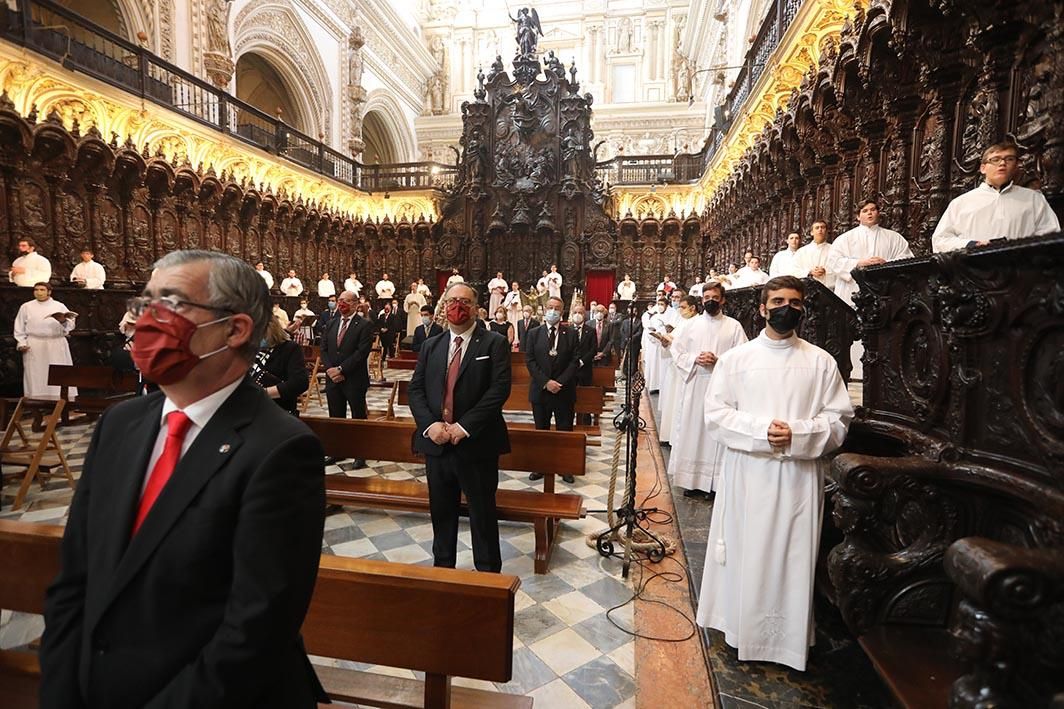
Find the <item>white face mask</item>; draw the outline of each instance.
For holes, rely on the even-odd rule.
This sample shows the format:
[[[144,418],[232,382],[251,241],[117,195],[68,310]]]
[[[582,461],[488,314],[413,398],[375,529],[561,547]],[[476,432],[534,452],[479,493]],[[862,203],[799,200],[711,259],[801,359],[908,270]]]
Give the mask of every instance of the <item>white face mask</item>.
[[[615,315],[616,313],[616,309],[612,308],[608,310],[610,315]]]
[[[581,313],[577,313],[572,315],[571,319],[574,324],[579,325],[584,322],[584,315],[580,314]]]
[[[665,306],[660,304],[656,306],[656,309],[657,313],[661,314],[665,312]]]
[[[604,314],[600,312],[595,314],[595,320],[600,321],[604,319]]]
[[[421,316],[421,321],[424,326],[430,326],[432,322],[432,318],[427,316]]]
[[[547,309],[545,313],[544,317],[547,323],[552,325],[557,323],[561,320],[561,315],[559,311],[552,309]]]

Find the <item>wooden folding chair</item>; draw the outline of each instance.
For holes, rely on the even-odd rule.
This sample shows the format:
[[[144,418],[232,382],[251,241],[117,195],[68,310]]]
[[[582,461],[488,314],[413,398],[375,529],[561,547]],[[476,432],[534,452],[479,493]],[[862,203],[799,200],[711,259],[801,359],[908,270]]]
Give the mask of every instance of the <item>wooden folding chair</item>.
[[[72,489],[76,485],[55,432],[66,403],[63,399],[57,399],[54,403],[40,400],[31,400],[23,397],[18,403],[9,421],[0,444],[0,467],[6,464],[27,468],[11,509],[16,510],[20,508],[31,483],[35,476],[43,491],[43,477],[50,477],[52,468],[61,467]],[[46,413],[43,418],[44,428],[42,435],[36,444],[32,444],[26,435],[21,423],[24,408],[43,408],[50,403],[52,407],[50,413]],[[20,441],[16,444],[11,440],[17,435]]]
[[[308,390],[301,395],[299,404],[301,413],[306,413],[312,396],[316,397],[317,402],[319,406],[324,406],[322,396],[322,389],[319,377],[321,367],[320,350],[319,346],[309,345],[304,345],[303,349],[309,375],[309,385]]]

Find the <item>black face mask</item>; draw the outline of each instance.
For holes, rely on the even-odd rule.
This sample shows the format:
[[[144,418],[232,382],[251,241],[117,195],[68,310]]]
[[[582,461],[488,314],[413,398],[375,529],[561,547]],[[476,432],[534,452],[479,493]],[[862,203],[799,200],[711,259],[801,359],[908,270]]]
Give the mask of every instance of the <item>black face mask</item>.
[[[712,317],[714,317],[720,313],[721,309],[721,302],[714,300],[708,300],[703,302],[704,313]]]
[[[780,335],[785,335],[793,331],[799,324],[804,314],[804,309],[793,308],[789,305],[784,305],[768,310],[767,322],[770,327]]]

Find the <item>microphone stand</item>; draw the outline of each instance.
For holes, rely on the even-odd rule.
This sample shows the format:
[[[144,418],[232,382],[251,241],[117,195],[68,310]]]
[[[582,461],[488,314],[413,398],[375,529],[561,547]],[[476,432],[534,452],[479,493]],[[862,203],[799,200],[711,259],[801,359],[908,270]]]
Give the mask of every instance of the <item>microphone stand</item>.
[[[625,436],[625,470],[626,490],[621,507],[616,509],[615,524],[597,535],[596,547],[600,554],[607,557],[614,553],[614,538],[623,540],[625,548],[622,569],[622,578],[628,578],[633,551],[633,541],[641,547],[634,552],[644,551],[653,563],[662,561],[667,552],[666,542],[648,529],[647,514],[659,511],[655,508],[636,508],[638,433],[646,425],[639,415],[639,406],[641,395],[645,387],[645,380],[638,367],[638,352],[633,345],[639,316],[635,301],[631,301],[628,307],[627,320],[629,327],[628,339],[624,347],[624,362],[625,400],[613,422],[618,434]]]

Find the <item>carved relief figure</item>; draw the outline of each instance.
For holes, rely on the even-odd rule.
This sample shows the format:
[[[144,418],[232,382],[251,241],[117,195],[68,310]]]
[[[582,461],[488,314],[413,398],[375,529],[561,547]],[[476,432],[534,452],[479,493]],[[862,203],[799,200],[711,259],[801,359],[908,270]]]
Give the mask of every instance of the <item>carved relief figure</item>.
[[[208,38],[207,51],[214,52],[227,56],[231,55],[231,50],[228,35],[228,23],[231,6],[231,0],[208,0],[206,8]]]

